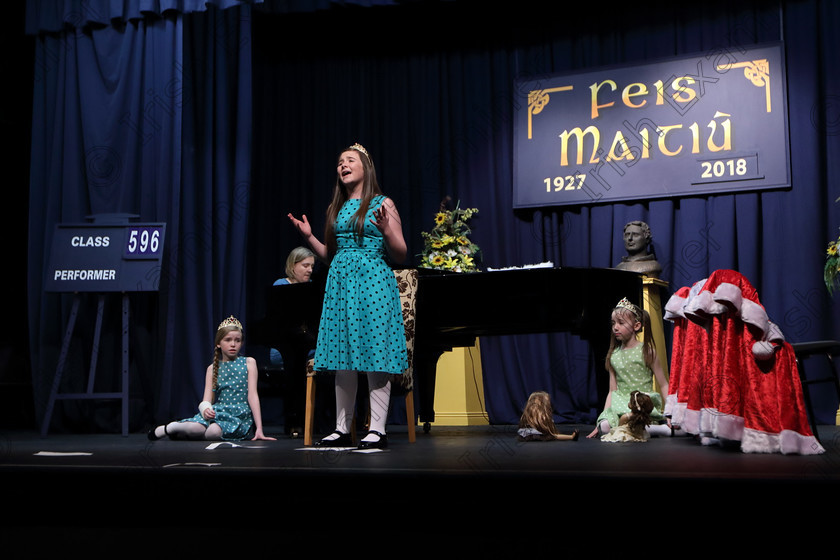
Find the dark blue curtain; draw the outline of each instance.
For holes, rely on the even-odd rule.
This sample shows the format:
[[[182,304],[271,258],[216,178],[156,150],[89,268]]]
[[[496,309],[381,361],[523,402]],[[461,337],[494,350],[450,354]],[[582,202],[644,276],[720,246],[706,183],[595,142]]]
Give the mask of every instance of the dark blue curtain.
[[[245,314],[245,249],[250,170],[250,5],[223,10],[202,1],[200,12],[166,9],[149,12],[143,3],[132,4],[118,13],[108,12],[109,2],[58,3],[32,3],[27,22],[36,36],[36,51],[30,192],[29,310],[36,417],[40,420],[53,379],[72,294],[45,294],[39,290],[54,227],[60,223],[83,223],[89,215],[130,214],[142,221],[168,224],[159,292],[130,294],[131,413],[133,429],[153,420],[191,414],[203,390],[203,372],[212,358],[212,336],[219,321],[230,314]],[[90,358],[93,297],[84,295],[61,392],[83,390]],[[67,401],[56,411],[54,429],[70,426],[113,428],[115,410],[106,403],[94,404]],[[107,324],[97,366],[97,391],[117,390],[120,341],[118,320]]]
[[[261,289],[282,269],[282,258],[299,240],[283,217],[287,212],[306,213],[320,229],[333,177],[335,156],[342,147],[359,140],[373,153],[381,183],[400,208],[411,256],[422,251],[421,231],[431,229],[433,215],[444,196],[480,211],[472,222],[475,239],[484,251],[484,267],[518,266],[550,260],[559,266],[612,267],[625,255],[620,233],[627,221],[644,220],[652,227],[655,250],[670,292],[703,278],[717,268],[737,268],[757,286],[763,304],[791,341],[839,337],[838,302],[830,299],[821,279],[826,246],[840,225],[838,171],[835,161],[838,152],[836,88],[838,5],[826,0],[706,2],[689,6],[663,2],[648,3],[644,10],[602,10],[583,18],[540,12],[540,5],[505,9],[499,17],[480,17],[465,3],[416,3],[380,11],[388,15],[374,19],[371,12],[349,10],[254,18],[255,186],[250,231],[252,309],[259,309]],[[779,41],[784,41],[788,69],[793,188],[781,191],[523,211],[512,210],[512,91],[515,79]],[[560,422],[592,422],[602,404],[596,380],[606,378],[602,356],[593,356],[588,344],[569,334],[483,338],[481,348],[487,410],[493,423],[515,423],[530,391],[541,389],[551,392]],[[824,421],[832,422],[836,401],[829,391],[823,398]],[[445,301],[453,313],[490,302]],[[609,337],[605,316],[603,338]],[[352,29],[352,40],[341,40]]]
[[[182,62],[181,21],[173,16],[94,29],[71,27],[52,33],[40,33],[36,39],[35,77],[30,188],[29,314],[36,413],[40,418],[52,382],[68,316],[69,295],[41,293],[40,288],[54,228],[59,223],[83,223],[90,215],[122,213],[138,215],[145,221],[162,221],[172,224],[173,235],[177,238],[177,214],[180,202],[181,136],[181,98],[179,89],[170,87],[181,80],[174,63]],[[156,297],[143,293],[135,299],[133,308],[136,357],[159,372],[167,344],[141,336],[156,319],[152,311]],[[63,391],[82,390],[89,351],[87,328],[93,322],[80,319],[68,365]],[[103,355],[100,379],[105,386],[117,378],[118,367],[109,368],[107,355]],[[100,346],[105,354],[119,346],[119,336],[107,336]],[[81,404],[69,403],[66,408],[71,416]],[[93,300],[84,296],[83,311],[91,307]],[[169,281],[162,281],[162,294],[169,290]]]
[[[167,221],[167,256],[159,293],[142,295],[132,304],[134,405],[144,421],[191,414],[201,390],[213,329],[222,316],[261,317],[264,287],[280,274],[284,257],[299,241],[284,215],[305,213],[321,228],[339,149],[357,140],[367,146],[375,158],[381,184],[400,209],[411,256],[417,254],[443,197],[480,210],[472,224],[487,267],[515,266],[549,260],[560,266],[610,267],[624,254],[620,231],[628,220],[645,219],[653,230],[656,252],[672,291],[720,268],[737,268],[755,284],[770,315],[791,341],[838,337],[838,302],[829,298],[821,279],[826,245],[840,226],[837,105],[839,6],[826,0],[716,1],[679,8],[657,1],[638,13],[602,11],[586,19],[539,13],[539,6],[506,9],[503,17],[481,18],[461,2],[319,2],[286,2],[129,2],[113,13],[110,2],[31,3],[26,29],[37,38],[30,193],[29,312],[36,405],[42,402],[52,377],[69,297],[41,293],[39,285],[54,224],[104,212],[138,213],[144,221]],[[512,211],[512,88],[516,78],[778,41],[784,41],[788,75],[793,187],[789,190],[559,209]],[[551,392],[560,421],[590,422],[600,406],[595,377],[605,375],[600,361],[583,342],[565,334],[484,339],[481,344],[487,410],[493,423],[515,422],[529,391],[543,389]],[[821,401],[822,421],[828,421],[835,404],[827,394]],[[441,302],[455,313],[478,302]]]

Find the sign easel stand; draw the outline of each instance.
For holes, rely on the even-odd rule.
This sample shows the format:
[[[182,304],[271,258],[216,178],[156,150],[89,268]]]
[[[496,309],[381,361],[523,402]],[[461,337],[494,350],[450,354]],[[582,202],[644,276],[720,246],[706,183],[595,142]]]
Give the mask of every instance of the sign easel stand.
[[[122,293],[122,328],[121,332],[122,340],[122,356],[121,387],[119,391],[95,393],[95,379],[99,353],[102,324],[105,306],[105,294],[99,294],[97,300],[97,313],[91,355],[91,359],[86,391],[79,393],[60,393],[60,386],[63,375],[68,352],[79,310],[81,296],[76,292],[73,302],[55,375],[53,381],[41,431],[42,438],[47,435],[56,400],[121,400],[122,420],[121,427],[123,436],[128,436],[129,384],[129,303],[127,294]]]
[[[166,223],[132,223],[130,214],[101,214],[88,217],[93,223],[73,224],[57,224],[45,284],[45,292],[74,293],[73,301],[41,429],[42,438],[48,434],[56,400],[120,400],[122,407],[121,435],[128,436],[129,389],[129,293],[157,291],[161,265]],[[61,393],[61,383],[68,361],[68,356],[83,293],[97,294],[97,312],[86,391]],[[106,298],[110,294],[120,294],[122,306],[121,333],[122,345],[120,390],[112,392],[95,392],[95,383]]]

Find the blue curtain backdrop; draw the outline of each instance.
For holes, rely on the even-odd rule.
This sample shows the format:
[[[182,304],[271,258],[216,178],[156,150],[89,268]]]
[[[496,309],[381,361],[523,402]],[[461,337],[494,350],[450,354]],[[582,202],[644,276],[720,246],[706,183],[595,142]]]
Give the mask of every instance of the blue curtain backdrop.
[[[481,211],[473,221],[474,238],[484,251],[484,266],[516,266],[550,260],[560,266],[611,267],[625,254],[620,232],[628,221],[642,219],[652,227],[656,253],[672,290],[697,281],[718,268],[737,268],[753,281],[772,317],[792,341],[838,337],[838,302],[830,300],[820,278],[827,242],[837,233],[840,189],[833,154],[837,154],[836,92],[837,38],[832,28],[840,19],[836,4],[814,1],[770,3],[740,1],[677,7],[665,2],[649,3],[644,10],[600,11],[582,19],[544,11],[545,3],[504,10],[504,17],[480,18],[463,3],[400,6],[381,19],[363,11],[335,11],[325,14],[297,14],[254,19],[254,112],[273,127],[255,127],[255,183],[266,187],[253,192],[252,237],[251,250],[266,266],[248,277],[253,295],[280,269],[283,255],[299,241],[282,216],[289,211],[321,220],[331,182],[336,151],[358,139],[375,157],[381,184],[400,207],[412,256],[422,249],[421,231],[431,229],[433,213],[445,196]],[[512,211],[512,90],[515,79],[765,43],[784,40],[788,67],[793,183],[792,190],[527,211]],[[601,405],[594,376],[605,376],[601,356],[592,357],[589,346],[570,334],[483,339],[481,346],[487,410],[493,423],[515,423],[530,390],[549,390],[561,421],[592,422]],[[490,302],[443,301],[452,313]],[[828,391],[825,421],[837,405]],[[352,29],[352,41],[324,40],[342,35]]]
[[[624,255],[620,232],[627,221],[642,219],[651,225],[657,257],[673,290],[701,279],[717,268],[739,269],[755,284],[770,315],[791,341],[840,337],[837,301],[830,299],[821,279],[826,245],[840,227],[837,108],[840,5],[818,0],[709,2],[682,8],[655,2],[639,13],[602,11],[580,20],[540,11],[547,3],[505,9],[503,18],[478,17],[465,2],[323,2],[204,3],[142,4],[112,14],[109,2],[32,3],[26,30],[37,38],[30,202],[30,327],[36,404],[52,379],[68,298],[37,290],[54,224],[104,212],[138,213],[146,221],[167,221],[167,257],[159,294],[143,296],[135,306],[134,380],[139,422],[191,414],[201,390],[213,329],[222,316],[261,317],[264,287],[281,274],[284,257],[300,241],[284,216],[305,213],[321,228],[339,149],[358,140],[371,150],[383,188],[399,206],[411,256],[422,250],[421,232],[431,228],[433,214],[444,196],[480,210],[472,225],[487,267],[515,266],[549,260],[560,266],[611,267]],[[793,188],[780,191],[522,211],[512,210],[512,91],[515,79],[757,44],[783,40],[787,65]],[[560,421],[592,422],[600,406],[595,377],[605,375],[601,362],[577,337],[559,334],[484,339],[481,345],[487,410],[493,423],[515,423],[528,393],[539,388],[551,392]],[[817,397],[821,422],[832,422],[836,401],[830,393]],[[439,302],[455,313],[482,302]]]
[[[41,418],[53,379],[72,294],[43,294],[39,288],[55,224],[85,222],[87,216],[114,213],[136,215],[140,221],[167,223],[165,253],[158,292],[131,294],[131,394],[132,428],[158,418],[190,415],[203,391],[203,372],[212,358],[212,339],[218,321],[230,314],[244,315],[246,296],[244,287],[250,166],[251,111],[250,96],[250,5],[230,7],[233,2],[148,12],[144,2],[124,3],[126,10],[112,13],[108,2],[32,3],[27,21],[30,31],[37,34],[36,45],[30,201],[29,309],[36,418]],[[92,348],[89,334],[93,316],[81,314],[61,392],[82,391]],[[111,427],[118,408],[69,400],[56,410],[54,429],[68,426]],[[97,376],[98,391],[116,390],[118,378],[119,327],[105,330]],[[93,307],[89,297],[83,295],[82,311]]]

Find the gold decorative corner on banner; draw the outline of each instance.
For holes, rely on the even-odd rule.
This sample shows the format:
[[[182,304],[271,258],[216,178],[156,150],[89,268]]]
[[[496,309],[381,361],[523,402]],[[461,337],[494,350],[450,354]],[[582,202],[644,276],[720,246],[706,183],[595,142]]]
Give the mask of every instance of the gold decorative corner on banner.
[[[560,87],[552,88],[541,90],[534,90],[529,92],[528,99],[528,139],[532,139],[532,119],[533,115],[539,114],[550,101],[550,93],[565,91],[571,91],[574,86],[564,86]]]
[[[769,63],[767,59],[760,59],[749,62],[745,62],[730,64],[717,65],[717,70],[722,71],[727,71],[733,68],[744,68],[744,76],[756,86],[765,88],[766,106],[766,112],[771,113],[771,98],[769,74]]]

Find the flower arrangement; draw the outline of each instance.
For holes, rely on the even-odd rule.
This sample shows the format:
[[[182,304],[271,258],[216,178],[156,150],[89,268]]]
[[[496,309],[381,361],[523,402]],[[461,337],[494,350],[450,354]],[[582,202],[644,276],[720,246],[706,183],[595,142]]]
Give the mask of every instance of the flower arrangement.
[[[840,275],[840,235],[836,240],[829,242],[827,250],[826,264],[824,270],[824,280],[829,293],[833,295],[834,290],[837,286],[838,280],[838,275]]]
[[[420,267],[425,268],[455,272],[474,272],[479,270],[476,261],[481,249],[469,239],[471,231],[467,223],[478,210],[474,208],[462,209],[457,204],[455,210],[446,210],[446,199],[441,204],[440,210],[435,214],[435,225],[431,232],[421,232],[424,239],[424,247]]]
[[[824,269],[824,281],[831,297],[838,284],[838,276],[840,276],[840,235],[836,240],[829,242],[827,250],[826,263]],[[840,202],[839,196],[834,202]]]

